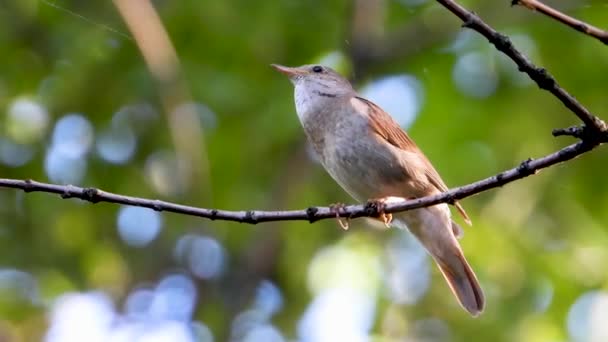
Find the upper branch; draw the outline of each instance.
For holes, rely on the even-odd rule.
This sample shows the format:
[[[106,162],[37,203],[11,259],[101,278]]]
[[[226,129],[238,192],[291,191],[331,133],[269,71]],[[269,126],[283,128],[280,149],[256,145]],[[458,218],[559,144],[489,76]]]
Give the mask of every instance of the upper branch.
[[[540,88],[548,91],[556,97],[569,109],[582,120],[587,128],[598,133],[602,133],[606,131],[607,127],[606,123],[591,113],[570,94],[566,90],[562,88],[548,71],[535,65],[522,53],[515,48],[509,38],[495,30],[476,15],[452,0],[436,0],[463,21],[463,26],[474,30],[482,35],[500,51],[506,55],[516,63],[520,71],[525,72],[529,77],[535,81]]]
[[[531,10],[540,12],[574,29],[597,39],[608,46],[608,31],[603,30],[567,15],[537,0],[512,0],[512,5],[521,5]]]
[[[69,185],[57,185],[30,180],[0,179],[0,187],[21,189],[26,192],[42,192],[58,194],[63,198],[76,198],[93,203],[104,202],[143,207],[159,211],[164,211],[201,217],[213,220],[222,220],[253,224],[274,221],[305,220],[312,222],[323,219],[342,217],[350,218],[379,216],[380,212],[390,213],[410,210],[442,203],[450,203],[514,181],[536,173],[541,169],[572,159],[599,146],[599,142],[595,144],[583,140],[544,157],[535,160],[529,159],[512,169],[500,173],[494,176],[439,194],[387,205],[381,209],[372,202],[364,204],[344,206],[337,211],[331,207],[310,207],[302,210],[274,211],[251,210],[245,211],[232,211],[193,207],[159,200],[127,196],[108,192],[93,188],[85,188]]]

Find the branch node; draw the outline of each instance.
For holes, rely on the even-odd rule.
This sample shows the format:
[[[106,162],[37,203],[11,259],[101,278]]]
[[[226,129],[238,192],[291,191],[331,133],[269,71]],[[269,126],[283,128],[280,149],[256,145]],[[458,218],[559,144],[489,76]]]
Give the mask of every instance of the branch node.
[[[99,190],[95,188],[85,188],[82,190],[82,194],[81,198],[92,203],[96,203],[99,202],[98,193],[99,195]]]
[[[517,167],[517,171],[521,174],[525,176],[531,175],[535,173],[535,171],[530,165],[530,164],[533,160],[532,158],[528,158],[520,163],[521,164]]]
[[[258,222],[258,220],[253,210],[250,210],[246,212],[244,218],[243,217],[243,222],[253,224],[257,224]]]
[[[34,189],[33,180],[31,179],[27,179],[24,181],[24,185],[22,189],[22,190],[27,193],[32,192]]]
[[[597,121],[598,123],[596,127],[591,128],[586,125],[582,125],[579,129],[578,138],[585,142],[593,144],[597,144],[602,142],[606,142],[607,138],[607,134],[604,122],[598,119]]]
[[[60,196],[61,196],[62,199],[68,199],[74,197],[72,193],[72,185],[68,184],[67,186],[66,184],[63,190],[63,191]]]
[[[164,211],[163,210],[163,205],[162,201],[161,201],[157,199],[153,202],[152,209],[158,212]]]
[[[455,196],[452,193],[446,192],[445,193],[446,198],[445,203],[452,205],[455,205],[456,201],[456,200]]]
[[[210,220],[214,220],[216,219],[218,214],[218,210],[216,209],[212,209],[210,213],[210,217],[209,218]]]
[[[465,20],[463,20],[463,22],[461,26],[463,28],[467,28],[471,29],[477,25],[477,17],[475,13],[475,12],[472,11],[468,13]]]
[[[307,220],[308,218],[309,223],[313,223],[319,219],[316,216],[318,209],[317,207],[310,207],[306,209]]]
[[[499,51],[501,51],[505,52],[513,49],[513,45],[509,37],[503,34],[499,33],[497,33],[494,40],[492,42],[496,47]]]
[[[589,32],[589,29],[587,25],[581,22],[576,22],[578,23],[573,23],[573,28],[579,31],[585,32]]]
[[[535,68],[533,73],[531,76],[537,84],[538,85],[540,89],[549,90],[555,87],[555,81],[545,68],[544,68],[538,67],[540,68]]]
[[[505,176],[504,172],[498,173],[495,177],[497,184],[500,184],[498,185],[503,186],[505,183],[504,178],[505,180]]]

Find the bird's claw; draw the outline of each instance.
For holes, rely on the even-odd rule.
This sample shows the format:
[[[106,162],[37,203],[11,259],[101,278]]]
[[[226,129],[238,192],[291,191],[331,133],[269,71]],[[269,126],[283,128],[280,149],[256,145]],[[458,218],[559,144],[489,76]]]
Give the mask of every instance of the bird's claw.
[[[340,227],[344,230],[348,230],[349,228],[349,219],[345,217],[344,221],[340,216],[341,211],[343,211],[345,207],[345,204],[341,203],[334,203],[336,204],[331,204],[329,207],[331,212],[336,214],[336,220]]]
[[[381,213],[380,215],[380,219],[382,220],[384,224],[387,229],[391,227],[390,225],[392,221],[393,218],[391,213]]]
[[[374,206],[376,211],[378,214],[378,216],[374,217],[383,222],[386,228],[390,228],[391,226],[390,225],[392,221],[393,217],[391,213],[385,213],[387,199],[385,198],[380,198],[378,199],[373,199],[369,201],[370,204]]]

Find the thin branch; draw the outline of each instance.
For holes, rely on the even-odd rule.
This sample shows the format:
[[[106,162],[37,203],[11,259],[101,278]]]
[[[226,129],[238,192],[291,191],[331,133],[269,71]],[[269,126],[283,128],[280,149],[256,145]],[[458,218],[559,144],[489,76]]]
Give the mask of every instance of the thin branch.
[[[158,211],[164,211],[189,215],[215,220],[233,221],[252,224],[272,221],[305,220],[310,222],[338,217],[354,218],[361,217],[376,217],[383,213],[390,213],[410,210],[442,203],[450,203],[479,193],[535,174],[540,170],[574,158],[592,150],[604,143],[608,142],[608,131],[604,122],[590,113],[558,84],[547,71],[534,65],[521,53],[515,49],[508,38],[494,30],[477,16],[451,0],[436,0],[464,21],[464,26],[475,30],[480,33],[500,51],[508,56],[543,89],[548,90],[559,99],[584,122],[584,126],[553,130],[555,136],[568,135],[580,138],[580,142],[571,145],[541,158],[524,160],[519,166],[482,180],[435,195],[405,201],[401,203],[391,203],[380,209],[375,201],[364,204],[344,206],[337,210],[333,207],[310,207],[306,209],[285,211],[263,211],[259,210],[233,211],[192,207],[164,201],[128,196],[107,192],[94,188],[85,188],[69,185],[59,185],[39,182],[31,180],[0,179],[0,187],[20,189],[26,192],[42,192],[58,194],[63,198],[76,198],[93,203],[105,202],[149,208]]]
[[[584,139],[584,135],[586,131],[585,132],[584,127],[580,126],[571,126],[571,127],[555,129],[551,132],[554,137],[565,136],[571,136],[580,139]]]
[[[533,11],[537,11],[562,23],[578,31],[597,39],[608,46],[608,32],[567,15],[537,0],[512,0],[512,5],[519,5],[527,8]]]
[[[551,132],[554,137],[563,136],[571,136],[579,139],[588,141],[592,141],[597,139],[604,142],[608,141],[608,131],[604,132],[605,133],[599,135],[586,129],[585,126],[571,126],[571,127],[555,129]]]
[[[57,185],[29,180],[7,179],[0,179],[0,187],[20,189],[26,192],[41,192],[59,194],[63,199],[76,198],[93,203],[104,202],[149,208],[158,211],[164,211],[200,217],[215,220],[233,221],[251,224],[274,221],[306,220],[310,222],[339,217],[355,218],[360,217],[377,217],[381,212],[388,213],[399,212],[433,205],[441,203],[450,203],[511,182],[534,174],[542,169],[574,158],[597,147],[601,144],[595,140],[588,142],[583,140],[539,159],[528,159],[516,167],[493,176],[461,187],[455,188],[444,193],[406,201],[399,203],[387,204],[385,208],[379,208],[373,201],[366,204],[344,206],[338,211],[331,207],[310,207],[302,210],[274,211],[251,210],[245,211],[232,211],[193,207],[159,200],[127,196],[108,192],[95,188],[85,188],[69,185]]]
[[[509,38],[505,35],[498,32],[482,20],[474,13],[469,11],[453,0],[436,0],[442,5],[458,17],[464,22],[463,26],[474,30],[482,35],[500,51],[506,55],[516,63],[520,71],[525,72],[531,79],[535,81],[540,88],[548,91],[556,97],[569,109],[583,121],[587,128],[598,133],[603,133],[607,128],[606,123],[591,113],[570,94],[560,86],[550,73],[545,69],[535,65],[522,53],[515,48]]]

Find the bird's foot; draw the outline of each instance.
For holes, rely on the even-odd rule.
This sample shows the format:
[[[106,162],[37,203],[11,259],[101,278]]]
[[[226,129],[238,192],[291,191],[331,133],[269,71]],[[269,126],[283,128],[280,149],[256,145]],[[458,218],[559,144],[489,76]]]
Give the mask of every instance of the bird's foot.
[[[391,213],[386,213],[385,211],[387,202],[391,202],[390,197],[385,197],[387,198],[371,199],[368,201],[368,205],[374,210],[374,212],[378,213],[378,216],[372,216],[382,222],[383,222],[386,228],[390,228],[390,224],[392,221],[393,217]]]
[[[342,203],[335,203],[330,205],[329,206],[331,213],[335,213],[337,222],[339,225],[343,230],[348,230],[349,228],[349,218],[341,219],[340,214],[344,209],[346,204]]]

